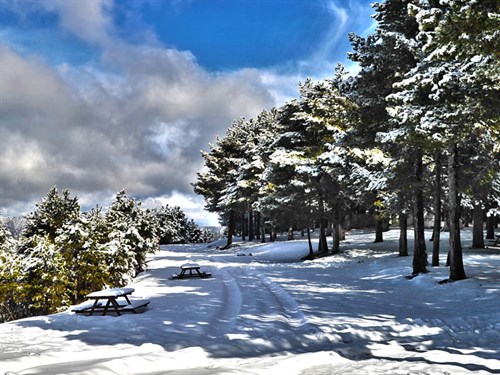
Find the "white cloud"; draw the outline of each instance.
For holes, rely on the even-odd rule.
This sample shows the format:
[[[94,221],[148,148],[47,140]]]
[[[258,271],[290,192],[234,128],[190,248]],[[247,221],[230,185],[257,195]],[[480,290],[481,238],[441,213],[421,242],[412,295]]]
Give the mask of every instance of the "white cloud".
[[[171,194],[147,199],[143,202],[143,206],[147,208],[158,208],[167,205],[171,207],[180,207],[189,219],[193,219],[199,226],[219,226],[218,218],[217,214],[204,211],[203,206],[203,201],[201,197],[190,195],[182,194],[174,190]]]
[[[54,184],[61,189],[68,188],[76,195],[95,194],[97,205],[102,192],[125,190],[132,196],[162,196],[174,190],[187,195],[193,193],[191,185],[203,163],[200,153],[218,135],[222,135],[234,119],[241,116],[253,117],[263,109],[272,106],[273,100],[256,71],[248,70],[223,74],[210,74],[197,64],[189,53],[149,47],[143,48],[122,44],[120,48],[107,55],[104,66],[95,64],[77,67],[66,64],[57,68],[52,68],[39,59],[20,55],[5,47],[1,49],[2,100],[1,113],[2,119],[1,162],[9,167],[0,180],[0,206],[3,212],[10,212],[16,203],[23,200],[43,197]],[[110,71],[111,67],[119,67],[120,74]],[[133,63],[125,57],[133,54],[135,58]],[[16,188],[20,181],[24,189]]]
[[[234,119],[241,117],[251,118],[264,110],[297,96],[297,82],[306,80],[308,73],[315,72],[314,80],[330,76],[336,63],[327,60],[329,54],[347,26],[347,12],[331,3],[332,26],[315,54],[296,69],[243,69],[230,72],[210,73],[200,66],[191,52],[165,48],[153,37],[153,43],[131,45],[118,37],[111,16],[113,0],[74,1],[48,0],[41,2],[11,2],[12,7],[27,17],[36,8],[57,14],[61,28],[87,43],[100,48],[101,58],[78,66],[66,62],[56,67],[51,66],[41,58],[4,46],[0,48],[1,99],[0,160],[3,169],[0,179],[0,210],[11,215],[20,214],[33,209],[33,200],[40,200],[54,184],[61,189],[67,188],[81,199],[82,206],[106,205],[118,190],[125,189],[130,196],[147,196],[179,206],[199,222],[215,223],[214,216],[203,211],[201,198],[193,195],[191,184],[204,163],[199,152],[224,133]]]
[[[149,138],[152,143],[156,146],[156,152],[162,156],[167,157],[175,155],[176,150],[179,144],[183,144],[187,147],[191,146],[191,141],[199,136],[198,129],[186,130],[189,124],[185,119],[180,118],[169,123],[164,122],[160,122],[151,126],[151,135]]]
[[[265,70],[260,73],[263,84],[267,87],[273,97],[275,102],[280,105],[293,98],[297,98],[299,96],[298,87],[298,83],[305,80],[306,77],[297,73],[286,74],[275,72],[271,70]]]
[[[70,1],[66,0],[45,0],[39,3],[46,10],[57,13],[60,18],[60,22],[62,29],[72,33],[84,41],[102,46],[106,46],[113,42],[113,37],[114,27],[112,22],[111,11],[113,7],[113,0]]]

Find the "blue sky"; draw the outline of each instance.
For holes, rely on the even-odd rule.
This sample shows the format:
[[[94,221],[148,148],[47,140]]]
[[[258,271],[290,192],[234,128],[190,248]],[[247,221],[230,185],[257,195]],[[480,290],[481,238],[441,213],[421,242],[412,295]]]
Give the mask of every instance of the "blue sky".
[[[332,19],[327,3],[319,1],[304,1],[284,0],[268,1],[229,0],[207,1],[199,0],[176,6],[165,3],[157,3],[142,8],[142,14],[145,19],[150,19],[154,25],[154,32],[166,43],[181,49],[191,50],[201,64],[211,70],[232,69],[244,66],[261,67],[278,66],[285,63],[306,59],[315,52],[319,39],[326,38]],[[343,58],[341,50],[337,57]],[[348,40],[341,46],[345,49]],[[334,51],[331,52],[330,58],[334,57]]]
[[[297,0],[122,0],[108,4],[110,31],[114,37],[136,44],[161,44],[167,48],[190,51],[196,58],[198,63],[209,71],[221,71],[248,67],[263,68],[270,67],[296,69],[298,64],[320,53],[326,61],[346,62],[346,51],[350,48],[346,31],[364,34],[374,26],[371,17],[370,0],[347,1]],[[81,64],[100,55],[100,49],[74,32],[60,27],[62,15],[58,14],[56,6],[42,6],[38,3],[51,4],[57,1],[3,0],[0,15],[3,41],[14,43],[20,49],[26,52],[31,51],[42,55],[55,64],[65,62]],[[81,2],[101,3],[100,0],[65,0],[77,6]],[[314,67],[308,73],[314,74]]]
[[[3,169],[0,179],[0,209],[4,215],[21,215],[33,210],[33,203],[45,195],[52,185],[68,189],[80,198],[82,206],[106,205],[118,190],[123,189],[151,205],[165,204],[178,205],[201,224],[214,223],[214,218],[201,210],[203,202],[193,194],[190,184],[204,164],[199,154],[238,117],[252,117],[297,95],[297,83],[307,78],[322,79],[331,75],[337,62],[341,62],[354,71],[356,67],[345,58],[350,49],[347,32],[365,35],[375,29],[368,0],[80,0],[0,0],[0,160]]]

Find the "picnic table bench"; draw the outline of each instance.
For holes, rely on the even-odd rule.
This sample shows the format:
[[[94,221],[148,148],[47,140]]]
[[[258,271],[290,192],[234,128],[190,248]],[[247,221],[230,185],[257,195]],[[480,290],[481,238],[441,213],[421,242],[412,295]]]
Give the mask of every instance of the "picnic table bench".
[[[493,243],[492,246],[500,246],[500,234],[498,234],[496,235],[496,239]]]
[[[90,300],[73,307],[72,311],[78,313],[87,314],[90,316],[96,313],[101,313],[105,315],[109,312],[114,312],[119,316],[125,312],[130,312],[137,313],[137,310],[144,308],[151,302],[145,299],[132,301],[128,298],[135,290],[132,288],[112,288],[99,291],[93,292],[85,296]],[[119,297],[123,300],[118,301]]]
[[[208,273],[200,271],[201,266],[195,263],[191,263],[189,264],[184,264],[180,266],[181,270],[179,274],[174,273],[171,277],[173,279],[179,279],[196,277],[205,278],[211,277],[211,273]]]

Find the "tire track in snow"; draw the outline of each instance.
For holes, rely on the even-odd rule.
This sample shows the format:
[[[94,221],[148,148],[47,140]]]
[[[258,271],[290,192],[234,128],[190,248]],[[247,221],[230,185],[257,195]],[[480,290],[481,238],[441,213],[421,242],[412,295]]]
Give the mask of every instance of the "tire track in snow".
[[[230,266],[218,268],[218,277],[222,283],[221,306],[212,318],[205,334],[212,338],[226,336],[234,349],[240,346],[240,343],[246,346],[250,340],[254,342],[255,350],[261,353],[285,351],[293,347],[308,350],[312,348],[331,348],[331,342],[321,329],[310,322],[295,299],[283,288],[278,283],[274,282],[262,272],[251,267]]]
[[[275,298],[281,307],[284,314],[284,321],[294,327],[301,327],[309,323],[305,315],[304,315],[295,299],[287,292],[277,283],[273,282],[266,276],[260,273],[255,276],[258,277],[260,281],[269,291]]]
[[[268,305],[278,306],[278,311],[273,311],[266,317],[261,315],[261,319],[273,322],[279,321],[286,330],[293,330],[295,334],[306,336],[309,342],[311,340],[324,344],[329,344],[330,341],[318,326],[309,323],[308,319],[301,309],[295,298],[277,283],[272,281],[269,277],[262,273],[245,269],[244,272],[248,276],[257,278],[260,284],[264,286],[270,296],[277,304],[271,303],[267,300],[262,301]],[[269,311],[268,307],[261,312]]]
[[[235,348],[244,342],[253,344],[255,350],[261,353],[281,352],[294,348],[302,348],[306,351],[315,348],[322,348],[331,347],[331,342],[318,327],[310,323],[294,298],[283,288],[264,274],[255,270],[244,267],[229,267],[220,269],[223,286],[222,300],[225,304],[213,319],[207,333],[212,337],[226,336]]]
[[[212,337],[218,337],[231,331],[234,327],[242,306],[242,301],[243,299],[241,290],[236,280],[228,270],[224,268],[220,268],[219,270],[222,280],[223,290],[223,294],[221,299],[222,303],[222,307],[218,314],[216,314],[209,327],[207,334]]]

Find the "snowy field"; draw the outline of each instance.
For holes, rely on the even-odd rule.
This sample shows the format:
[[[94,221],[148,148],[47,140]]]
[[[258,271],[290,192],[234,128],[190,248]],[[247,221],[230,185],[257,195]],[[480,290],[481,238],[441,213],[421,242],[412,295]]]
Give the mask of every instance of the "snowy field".
[[[350,232],[341,244],[342,254],[313,261],[297,262],[307,251],[307,242],[303,240],[251,245],[239,242],[234,249],[226,251],[217,250],[214,244],[164,246],[150,259],[148,271],[140,275],[131,286],[135,288],[134,298],[149,298],[151,302],[145,313],[116,316],[84,316],[66,312],[0,324],[0,374],[135,374],[218,374],[315,374],[500,374],[500,249],[470,250],[470,232],[464,230],[463,241],[467,280],[441,285],[436,282],[448,277],[448,268],[430,268],[430,273],[408,280],[403,277],[411,273],[411,257],[397,257],[397,230],[384,233],[385,243],[373,244],[374,233],[359,231]],[[196,262],[213,275],[210,279],[168,280],[185,262]],[[446,248],[447,234],[443,232],[442,247]],[[446,254],[443,248],[441,260],[444,265]],[[432,246],[428,241],[429,260]]]

